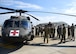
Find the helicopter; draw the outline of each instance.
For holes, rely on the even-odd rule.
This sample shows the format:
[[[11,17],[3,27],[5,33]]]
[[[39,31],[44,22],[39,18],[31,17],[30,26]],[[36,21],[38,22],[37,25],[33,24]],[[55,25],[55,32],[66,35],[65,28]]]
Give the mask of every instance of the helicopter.
[[[2,7],[0,7],[0,9],[10,10],[14,12],[10,12],[0,13],[1,14],[5,14],[18,12],[19,14],[19,16],[11,16],[10,19],[5,20],[3,25],[2,28],[2,40],[7,41],[13,41],[20,42],[27,41],[25,42],[33,40],[34,36],[33,31],[32,33],[33,29],[33,26],[31,25],[33,25],[30,19],[30,17],[22,16],[21,14],[25,12],[26,12],[28,11],[20,10],[16,10],[8,8]],[[39,21],[40,20],[35,17],[29,14],[26,15],[28,15]]]
[[[10,10],[12,12],[8,12],[0,13],[0,15],[4,14],[17,13],[15,12],[19,13],[19,16],[11,16],[10,19],[5,20],[3,25],[2,28],[2,39],[8,41],[6,40],[10,41],[8,40],[15,41],[19,41],[20,42],[27,41],[25,42],[33,40],[34,36],[32,33],[33,27],[32,29],[32,24],[30,20],[30,17],[23,16],[20,14],[24,13],[39,21],[41,21],[39,19],[31,15],[26,13],[27,12],[35,12],[39,13],[37,12],[42,13],[46,13],[57,14],[61,15],[72,16],[76,17],[76,15],[67,14],[61,13],[52,12],[38,11],[31,11],[21,10],[17,10],[9,8],[4,7],[0,7],[0,9]]]

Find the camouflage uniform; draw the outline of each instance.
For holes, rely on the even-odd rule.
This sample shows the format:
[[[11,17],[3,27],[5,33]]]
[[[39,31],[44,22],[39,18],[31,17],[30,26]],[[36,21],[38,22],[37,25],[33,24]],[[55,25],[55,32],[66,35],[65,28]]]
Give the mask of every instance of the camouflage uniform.
[[[61,42],[65,43],[65,41],[66,29],[64,25],[63,23],[62,34]]]
[[[48,39],[49,29],[47,25],[45,25],[44,31],[45,33],[44,38],[44,42],[45,44],[45,39],[47,39],[47,43],[48,43]]]
[[[71,30],[72,40],[75,41],[74,31],[75,29],[73,24],[72,23]]]
[[[60,40],[61,36],[61,26],[58,26],[57,31],[57,36]]]
[[[55,38],[55,27],[53,27],[53,38]]]
[[[68,39],[71,39],[70,34],[71,36],[71,28],[68,24]]]

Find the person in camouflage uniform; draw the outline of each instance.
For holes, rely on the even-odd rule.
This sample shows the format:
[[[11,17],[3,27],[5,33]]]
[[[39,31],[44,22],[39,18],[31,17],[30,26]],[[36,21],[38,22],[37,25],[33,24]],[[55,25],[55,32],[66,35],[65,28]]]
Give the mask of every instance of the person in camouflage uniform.
[[[75,29],[74,24],[72,24],[71,29],[71,36],[72,34],[71,40],[75,41],[75,34],[74,36]]]
[[[52,35],[51,34],[52,23],[50,21],[48,24],[48,29],[50,30],[48,30],[50,38],[51,38]]]
[[[54,40],[55,36],[55,27],[53,25],[53,37],[52,37]]]
[[[68,39],[71,39],[71,27],[72,26],[68,25],[68,31],[67,29],[68,33]]]
[[[60,40],[61,36],[61,28],[62,30],[61,25],[59,25],[57,29],[57,36]]]
[[[61,43],[63,42],[64,44],[65,42],[66,30],[64,23],[62,29],[62,35],[60,44]]]
[[[44,42],[45,44],[45,39],[47,39],[47,44],[48,42],[48,38],[49,30],[48,25],[45,25],[44,31],[45,33],[44,38]]]
[[[51,32],[50,30],[51,33],[50,38],[53,38],[53,26],[50,28]]]

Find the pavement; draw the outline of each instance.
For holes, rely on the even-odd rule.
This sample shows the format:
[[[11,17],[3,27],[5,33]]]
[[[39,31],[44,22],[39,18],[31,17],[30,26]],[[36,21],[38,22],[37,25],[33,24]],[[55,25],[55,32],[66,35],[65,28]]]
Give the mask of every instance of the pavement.
[[[19,49],[13,52],[8,53],[11,54],[76,54],[76,41],[68,41],[67,39],[66,43],[63,43],[59,44],[60,40],[53,40],[49,38],[49,43],[44,43],[43,41],[43,37],[37,37],[32,41],[31,41],[29,45],[25,45],[23,46]]]

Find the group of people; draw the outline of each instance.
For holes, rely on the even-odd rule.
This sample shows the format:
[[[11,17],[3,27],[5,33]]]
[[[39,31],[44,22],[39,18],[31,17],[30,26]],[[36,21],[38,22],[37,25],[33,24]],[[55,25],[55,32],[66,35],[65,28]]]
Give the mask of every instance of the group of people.
[[[69,26],[68,24],[68,29],[66,29],[65,24],[59,25],[57,28],[57,30],[56,29],[54,25],[50,23],[46,25],[45,24],[44,28],[39,27],[38,32],[37,31],[37,27],[36,30],[36,35],[40,35],[38,34],[41,33],[41,38],[43,34],[44,40],[44,44],[45,43],[45,39],[46,39],[48,44],[48,38],[53,38],[54,40],[55,36],[55,31],[57,31],[57,36],[57,38],[60,39],[60,43],[65,43],[66,41],[66,31],[68,31],[68,39],[71,40],[75,41],[75,35],[74,34],[75,28],[73,23],[72,26]],[[44,36],[43,33],[43,31],[44,32]]]
[[[58,26],[57,31],[57,35],[59,39],[61,39],[60,43],[63,43],[61,42],[65,43],[66,41],[66,30],[68,33],[67,32],[68,36],[67,38],[70,40],[76,41],[75,40],[75,36],[74,31],[75,33],[75,27],[73,23],[72,26],[70,26],[68,25],[67,30],[64,24],[61,26],[62,25]]]

